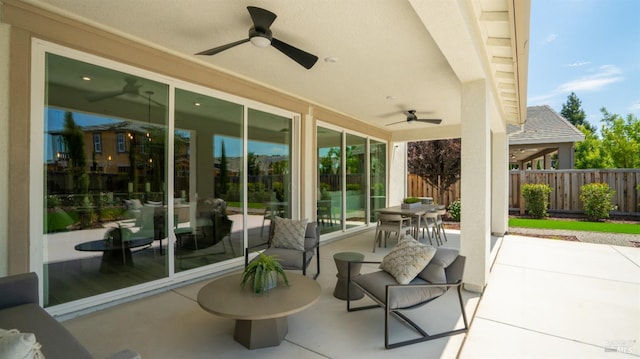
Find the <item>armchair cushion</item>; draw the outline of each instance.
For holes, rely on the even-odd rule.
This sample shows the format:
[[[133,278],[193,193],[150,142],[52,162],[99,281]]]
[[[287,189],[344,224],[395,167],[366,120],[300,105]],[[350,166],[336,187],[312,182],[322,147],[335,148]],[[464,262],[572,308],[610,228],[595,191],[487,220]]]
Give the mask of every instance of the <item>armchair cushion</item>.
[[[415,240],[411,236],[407,235],[383,258],[380,268],[393,276],[399,284],[407,284],[413,280],[427,265],[435,255],[436,251],[434,247],[425,245]]]
[[[440,247],[426,267],[418,274],[418,277],[431,283],[446,283],[447,281],[445,270],[449,265],[455,261],[459,254],[459,250],[451,248]]]
[[[295,250],[305,251],[305,236],[307,224],[305,220],[298,220],[276,217],[273,218],[275,223],[274,234],[272,240],[272,246],[276,248],[297,249]]]

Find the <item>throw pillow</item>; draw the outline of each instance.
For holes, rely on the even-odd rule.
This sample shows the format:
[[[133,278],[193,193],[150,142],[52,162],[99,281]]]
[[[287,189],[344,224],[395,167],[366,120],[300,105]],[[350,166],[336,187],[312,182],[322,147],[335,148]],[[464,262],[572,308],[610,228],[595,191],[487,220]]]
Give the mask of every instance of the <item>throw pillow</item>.
[[[34,334],[30,333],[21,333],[15,329],[8,330],[0,329],[0,358],[32,359],[44,359],[44,355],[40,352],[41,345],[37,342]]]
[[[274,234],[272,240],[272,246],[278,248],[294,249],[304,251],[304,241],[306,229],[306,220],[296,220],[278,217],[274,217]]]
[[[410,235],[406,235],[383,259],[380,268],[393,276],[399,284],[407,284],[413,280],[425,267],[433,257],[436,251],[434,247],[423,244],[415,240]]]
[[[447,281],[445,270],[459,255],[459,250],[451,248],[441,247],[437,249],[437,250],[433,258],[425,268],[417,275],[422,279],[432,283],[446,283]]]

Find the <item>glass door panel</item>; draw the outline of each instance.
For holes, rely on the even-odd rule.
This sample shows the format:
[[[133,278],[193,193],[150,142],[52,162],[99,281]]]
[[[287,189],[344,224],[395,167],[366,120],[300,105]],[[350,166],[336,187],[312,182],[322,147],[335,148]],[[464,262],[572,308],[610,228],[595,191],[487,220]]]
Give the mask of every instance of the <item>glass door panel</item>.
[[[178,272],[242,256],[244,252],[243,225],[241,167],[243,146],[242,136],[243,126],[243,106],[219,99],[176,88],[175,101],[174,169],[174,231],[176,240],[175,247],[175,271]]]
[[[44,145],[44,188],[43,211],[44,225],[43,242],[44,306],[52,306],[159,279],[168,276],[167,256],[167,171],[168,85],[148,79],[49,53],[45,57],[45,105],[43,141]],[[71,78],[67,75],[71,68],[77,76]]]
[[[341,165],[342,161],[342,133],[328,128],[317,127],[317,151],[318,177],[317,214],[318,220],[322,234],[334,232],[342,230],[342,210],[343,186]]]
[[[262,249],[266,246],[269,235],[269,230],[272,219],[276,216],[284,218],[292,218],[291,201],[291,176],[292,172],[291,153],[292,119],[274,114],[252,109],[248,109],[247,173],[248,239],[248,247],[251,251]]]
[[[370,223],[377,223],[377,215],[375,211],[377,209],[386,207],[386,144],[375,140],[370,140],[370,209]]]
[[[362,137],[350,134],[346,134],[346,144],[345,153],[346,171],[345,175],[346,185],[345,198],[346,202],[345,209],[346,207],[345,218],[346,228],[351,228],[366,224],[366,196],[367,180],[365,172],[366,164],[366,139]]]

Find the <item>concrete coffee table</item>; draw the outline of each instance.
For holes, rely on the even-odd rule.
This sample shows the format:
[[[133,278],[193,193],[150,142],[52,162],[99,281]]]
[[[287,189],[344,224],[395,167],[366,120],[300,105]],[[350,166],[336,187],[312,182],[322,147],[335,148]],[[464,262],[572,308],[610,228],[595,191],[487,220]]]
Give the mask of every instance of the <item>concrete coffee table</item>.
[[[264,294],[256,294],[251,291],[251,287],[248,283],[245,288],[241,288],[241,274],[234,274],[216,279],[202,288],[198,294],[198,303],[205,311],[224,317],[236,320],[234,339],[249,349],[277,346],[281,343],[288,331],[287,316],[302,311],[316,302],[321,292],[321,287],[315,280],[299,274],[287,272],[290,287],[287,287],[280,278],[277,287]]]

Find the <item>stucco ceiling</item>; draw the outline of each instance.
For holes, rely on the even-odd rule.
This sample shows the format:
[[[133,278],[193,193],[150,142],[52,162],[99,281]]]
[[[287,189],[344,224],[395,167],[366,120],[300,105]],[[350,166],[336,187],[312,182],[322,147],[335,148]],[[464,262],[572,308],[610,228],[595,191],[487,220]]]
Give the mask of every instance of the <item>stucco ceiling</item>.
[[[30,0],[29,2],[173,53],[276,89],[390,131],[438,130],[444,128],[454,128],[460,124],[461,82],[482,78],[486,72],[491,73],[489,83],[499,94],[495,106],[509,122],[521,122],[516,51],[517,42],[514,38],[513,15],[507,0],[477,0],[463,1],[441,0],[347,0],[302,1],[298,0],[263,1],[227,0],[105,0]],[[262,7],[278,15],[271,28],[274,37],[319,57],[319,61],[308,71],[272,47],[262,49],[246,43],[212,56],[197,56],[198,52],[245,38],[252,23],[246,6]],[[404,120],[403,110],[416,109],[419,117],[440,118],[444,121],[438,126],[420,123],[387,124]],[[525,22],[528,30],[528,8]],[[335,62],[324,60],[331,57]]]

